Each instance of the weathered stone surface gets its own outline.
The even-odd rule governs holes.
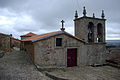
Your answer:
[[[4,55],[4,52],[2,51],[0,51],[0,57],[1,59]]]
[[[105,19],[94,18],[90,17],[82,17],[78,18],[74,20],[75,28],[75,36],[76,36],[82,39],[86,42],[86,44],[82,46],[82,49],[79,59],[80,62],[79,63],[83,65],[87,65],[98,64],[104,64],[105,62],[106,54],[105,39]],[[94,33],[93,31],[94,37],[93,35],[94,41],[90,43],[88,39],[89,28],[88,30],[88,28],[89,22],[93,23],[93,29]],[[100,42],[97,41],[98,35],[97,28],[99,23],[103,25],[101,26],[102,32],[102,41]]]
[[[12,47],[20,48],[21,41],[18,39],[16,39],[12,37],[11,40]]]
[[[1,34],[0,35],[0,50],[5,52],[9,52],[11,50],[10,45],[10,36],[9,35]]]
[[[105,63],[105,56],[106,58],[105,51],[105,45],[103,44],[85,44],[73,38],[63,34],[64,35],[62,35],[51,37],[48,39],[42,40],[34,43],[34,60],[35,64],[42,66],[67,66],[67,49],[76,48],[77,48],[77,66],[84,65],[90,65],[97,64],[101,64],[101,65]],[[63,47],[56,47],[55,43],[56,39],[57,38],[61,38],[63,39],[62,46]]]
[[[74,25],[75,23],[75,36],[80,37],[78,38],[84,39],[87,43],[88,41],[88,26],[89,22],[92,22],[94,25],[94,42],[98,41],[97,40],[97,26],[100,22],[102,25],[102,27],[103,31],[102,29],[103,33],[103,39],[102,37],[104,43],[105,41],[105,19],[100,19],[96,18],[98,19],[95,18],[84,17],[76,19]]]
[[[28,54],[22,51],[12,51],[14,52],[10,52],[6,53],[4,57],[2,58],[0,58],[0,80],[53,80],[49,78],[42,73],[38,71],[31,61]]]
[[[82,66],[78,67],[74,67],[61,69],[57,69],[47,72],[46,71],[46,75],[56,80],[60,80],[58,79],[63,80],[119,80],[120,78],[120,70],[116,68],[109,66],[96,67],[86,66]]]
[[[34,47],[35,53],[34,51],[35,57],[34,55],[35,59],[35,63],[42,66],[52,66],[50,65],[55,66],[67,66],[67,49],[72,48],[77,48],[78,50],[77,54],[79,54],[77,55],[81,54],[81,47],[83,43],[82,43],[76,39],[71,37],[64,34],[60,35],[57,36],[51,37],[48,39],[42,40],[34,43]],[[55,40],[56,42],[56,38],[61,38],[63,39],[62,43],[62,47],[56,47]],[[79,62],[79,57],[78,55],[78,61],[76,62]]]

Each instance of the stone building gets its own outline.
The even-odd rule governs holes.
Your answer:
[[[14,47],[20,48],[21,40],[17,39],[13,37],[12,38],[12,34],[8,35],[6,34],[0,33],[0,51],[6,52],[10,52],[13,48]]]
[[[37,35],[31,32],[28,33],[24,35],[19,36],[21,37],[21,40],[31,37]]]
[[[95,16],[93,12],[93,17],[87,17],[86,15],[87,13],[85,7],[84,8],[83,13],[83,17],[80,17],[79,19],[78,14],[76,10],[74,22],[75,28],[75,36],[80,37],[78,38],[84,39],[84,40],[86,44],[84,45],[85,47],[85,51],[84,49],[85,53],[83,54],[87,56],[84,56],[85,58],[82,63],[84,64],[85,63],[89,64],[87,65],[97,64],[101,64],[105,63],[105,62],[106,53],[105,55],[106,51],[105,43],[106,45],[105,38],[105,23],[106,19],[104,19],[105,15],[104,16],[104,11],[102,10],[101,18],[95,18]],[[89,60],[86,60],[87,59]]]
[[[17,39],[12,37],[11,40],[12,38],[12,47],[20,48],[21,42],[21,40]]]
[[[0,33],[0,51],[8,52],[12,49],[11,48],[10,46],[11,46],[10,42],[11,44],[11,36],[6,34]]]
[[[77,65],[77,63],[78,61],[79,63],[79,56],[77,60],[77,55],[81,55],[77,53],[79,53],[83,50],[82,46],[84,43],[85,42],[80,39],[64,31],[55,31],[57,32],[53,32],[44,34],[31,37],[23,40],[24,41],[24,45],[27,51],[31,54],[32,58],[32,59],[35,63],[36,64],[40,65],[53,66],[59,65],[60,66],[73,66]],[[70,57],[74,56],[75,58],[72,59],[76,62],[76,63],[72,62],[71,60],[71,62],[75,64],[70,64],[66,65],[67,60],[66,59],[67,54],[65,54],[69,51],[68,50],[73,52],[76,55],[71,55],[71,53],[67,53],[69,54],[68,57]]]
[[[37,35],[31,32],[28,33],[24,35],[19,36],[21,37],[21,40],[26,39],[30,37]],[[25,42],[22,41],[20,45],[20,49],[22,50],[26,50],[24,47]]]
[[[24,44],[24,48],[25,48],[27,52],[31,54],[32,59],[36,65],[43,66],[47,66],[68,67],[86,65],[90,65],[99,64],[101,65],[105,63],[105,25],[104,13],[102,10],[102,18],[95,18],[94,14],[93,13],[93,17],[87,17],[86,15],[86,11],[85,6],[83,12],[83,17],[80,17],[79,19],[78,14],[76,10],[74,22],[75,26],[75,36],[72,35],[66,32],[64,27],[63,25],[64,21],[62,21],[62,26],[61,31],[57,31],[49,33],[39,35],[35,35],[31,37],[22,40],[22,41]]]

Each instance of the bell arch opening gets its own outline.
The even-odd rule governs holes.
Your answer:
[[[94,24],[91,22],[89,22],[88,27],[88,42],[94,42]]]
[[[98,23],[97,26],[97,42],[103,42],[103,28],[101,23]]]

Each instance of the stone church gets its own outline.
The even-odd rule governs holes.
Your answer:
[[[105,63],[105,50],[106,52],[105,43],[105,23],[106,19],[104,19],[104,11],[102,11],[102,13],[101,18],[95,18],[95,17],[94,13],[92,17],[88,17],[86,14],[86,10],[84,6],[83,15],[82,17],[78,17],[78,15],[77,11],[75,12],[74,27],[75,36],[65,31],[64,24],[63,26],[64,21],[62,21],[62,27],[60,31],[50,32],[52,33],[47,33],[39,35],[33,33],[29,33],[25,35],[23,36],[22,37],[22,44],[23,44],[22,48],[24,48],[31,56],[32,60],[36,65],[43,66],[48,66],[55,67],[53,66],[62,67],[69,67],[85,65],[90,65],[99,64],[101,65]],[[23,37],[25,36],[25,38]]]

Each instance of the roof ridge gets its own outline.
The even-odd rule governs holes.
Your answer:
[[[42,35],[47,34],[55,32],[63,32],[59,30],[60,31],[55,31],[47,33],[39,34]]]
[[[69,33],[65,31],[67,34],[68,34],[81,40],[84,40],[80,38]]]
[[[22,37],[31,36],[38,35],[32,32],[29,32],[29,33],[19,36]]]
[[[8,34],[0,33],[0,35],[11,36]]]
[[[37,36],[39,40],[40,36],[41,36],[45,37],[49,35],[52,34],[54,34],[60,32],[64,32],[62,31],[53,31],[55,32],[51,32],[43,34],[32,36],[26,39],[21,40],[24,41],[34,41],[30,39],[35,38],[37,38]],[[45,36],[45,35],[46,35],[46,36]]]
[[[61,34],[65,33],[65,34],[70,36],[78,40],[80,40],[80,41],[85,43],[83,40],[65,31],[53,31],[55,32],[51,32],[47,33],[34,36],[28,38],[21,41],[28,41],[35,42],[40,40],[45,39],[49,37],[55,36]]]

